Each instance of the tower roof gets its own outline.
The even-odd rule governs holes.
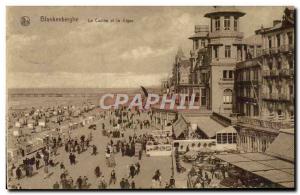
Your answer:
[[[177,51],[176,57],[178,58],[182,58],[185,57],[184,53],[181,47],[179,47]]]
[[[213,11],[210,12],[205,14],[204,16],[209,18],[215,16],[219,15],[228,14],[234,15],[240,17],[245,15],[245,13],[238,10],[236,7],[232,6],[215,6]]]
[[[188,38],[191,39],[192,39],[207,37],[209,30],[209,26],[207,25],[195,25],[195,34]]]

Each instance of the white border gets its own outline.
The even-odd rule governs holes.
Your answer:
[[[104,1],[88,0],[74,0],[70,1],[54,0],[45,0],[41,1],[27,0],[9,0],[5,1],[1,0],[0,3],[0,12],[1,16],[0,25],[0,33],[1,37],[0,40],[1,44],[0,61],[1,66],[0,69],[0,109],[0,123],[1,127],[0,132],[0,144],[1,142],[0,151],[0,184],[1,194],[8,194],[9,192],[5,189],[6,181],[5,162],[6,164],[5,151],[5,117],[6,87],[6,81],[5,77],[6,73],[5,51],[6,25],[5,27],[6,19],[6,6],[13,6],[20,5],[33,6],[38,5],[42,6],[53,5],[65,6],[80,5],[84,6],[89,5],[110,5],[114,6],[119,5],[123,5],[130,6],[134,5],[145,6],[149,5],[166,6],[191,6],[195,5],[202,6],[224,5],[259,6],[274,6],[291,5],[297,8],[300,3],[300,1],[294,0],[253,0],[249,1],[235,0],[228,1],[224,0],[181,0],[183,1],[175,0],[170,1],[154,0],[148,0],[144,1],[138,0],[127,0],[126,2],[123,0],[108,0]],[[175,193],[173,192],[152,192],[149,194],[153,194],[170,193]],[[195,193],[207,194],[211,194],[211,192],[199,191]],[[216,194],[230,193],[232,192],[216,192]],[[299,71],[300,67],[297,66],[297,75],[299,75]],[[236,192],[241,194],[245,194],[248,192]],[[299,91],[300,86],[295,85],[297,86],[297,91]],[[65,192],[55,192],[59,194],[63,194]],[[108,192],[111,194],[114,194],[118,192]],[[296,134],[298,135],[297,140],[299,140],[299,132]],[[79,192],[79,194],[85,194],[85,192]],[[188,192],[176,192],[179,193],[190,193]],[[299,149],[298,151],[297,157],[299,157]],[[104,192],[96,192],[100,193],[108,194]],[[299,115],[297,111],[297,120]],[[297,58],[298,56],[298,50],[297,51]],[[40,193],[46,193],[45,191]],[[281,193],[287,193],[286,191]],[[298,32],[297,35],[298,38]]]

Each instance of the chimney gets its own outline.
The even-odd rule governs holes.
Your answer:
[[[277,25],[277,24],[281,23],[281,20],[274,20],[273,22],[273,26]]]

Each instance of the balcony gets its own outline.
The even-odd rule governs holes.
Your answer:
[[[270,70],[266,70],[262,71],[262,76],[265,77],[270,76]]]
[[[232,78],[221,78],[219,82],[220,83],[222,83],[225,84],[223,83],[232,84],[234,83],[234,79]]]
[[[227,31],[223,30],[225,31],[218,31],[210,32],[209,35],[210,38],[228,37],[232,37],[243,38],[244,34],[243,32],[231,31]]]
[[[239,85],[252,85],[256,86],[260,84],[260,81],[258,80],[236,80],[236,83]]]
[[[264,49],[262,51],[263,56],[264,55],[270,55],[271,53],[270,54],[270,49],[268,48]]]
[[[265,70],[262,72],[262,76],[265,77],[275,77],[279,76],[279,70],[274,69],[272,70]]]
[[[277,100],[278,98],[278,94],[276,93],[263,93],[262,96],[263,99],[272,100]]]
[[[285,100],[289,101],[290,99],[290,95],[284,94],[282,94],[282,93],[278,95],[279,100]]]
[[[289,77],[294,75],[294,69],[281,69],[279,73],[280,76],[284,76]]]
[[[290,52],[294,51],[294,45],[292,44],[288,44],[290,45],[283,45],[279,47],[279,51],[282,52]]]
[[[293,96],[289,94],[279,93],[263,93],[262,96],[262,98],[266,100],[277,101],[289,101],[293,100]]]
[[[281,129],[294,128],[294,124],[287,120],[285,121],[275,121],[263,119],[258,118],[242,117],[238,117],[237,122],[240,125],[247,125],[255,127],[259,127],[266,128],[274,130],[278,130],[279,131]]]
[[[282,45],[278,47],[275,47],[263,49],[262,53],[263,55],[267,55],[276,54],[282,52],[280,53],[285,52],[293,52],[294,50],[294,46],[293,44],[290,44],[286,45]]]
[[[270,76],[279,76],[279,71],[275,69],[276,70],[270,70]]]

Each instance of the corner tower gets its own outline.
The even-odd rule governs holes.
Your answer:
[[[210,108],[215,112],[227,114],[232,113],[234,78],[234,72],[235,66],[238,60],[238,47],[241,43],[243,38],[243,34],[240,30],[240,18],[246,14],[238,10],[234,7],[214,7],[214,10],[204,15],[210,19],[209,39],[209,43],[208,47],[210,51],[211,58],[210,69]]]

